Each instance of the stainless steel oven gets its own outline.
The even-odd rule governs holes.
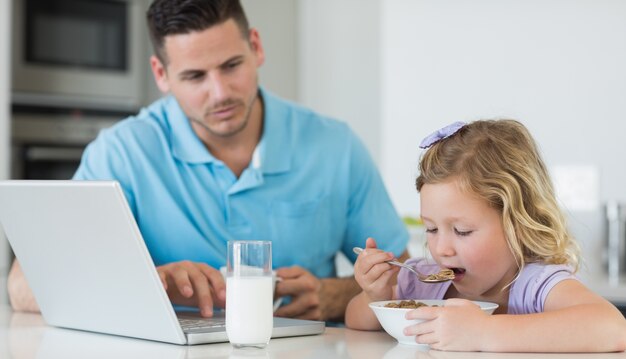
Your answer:
[[[145,81],[148,43],[144,16],[147,0],[13,0],[12,56],[12,102],[23,105],[42,105],[135,111],[143,102],[143,85]]]
[[[129,113],[124,113],[83,110],[29,108],[25,111],[14,110],[12,125],[12,156],[11,177],[15,179],[70,179],[79,165],[83,150],[88,143],[95,139],[101,129],[111,126]]]
[[[83,148],[95,138],[100,130],[137,111],[145,103],[146,67],[149,42],[145,22],[145,12],[150,0],[13,0],[12,65],[12,120],[11,177],[25,179],[69,179],[78,167]]]

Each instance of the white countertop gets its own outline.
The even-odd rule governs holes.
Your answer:
[[[0,358],[14,358],[19,359],[42,358],[177,358],[322,358],[326,359],[337,358],[441,358],[446,359],[493,358],[551,358],[558,359],[572,358],[572,354],[557,354],[475,353],[423,351],[415,347],[399,345],[395,340],[383,332],[368,332],[351,330],[343,328],[327,328],[324,334],[304,337],[273,339],[265,350],[234,350],[229,343],[225,343],[191,346],[183,346],[51,327],[46,325],[39,314],[13,313],[8,306],[0,306]],[[578,359],[595,358],[617,358],[626,359],[626,353],[613,353],[609,354],[578,354],[574,357]]]

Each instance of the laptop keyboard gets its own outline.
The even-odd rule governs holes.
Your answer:
[[[218,328],[225,327],[225,320],[222,316],[222,318],[178,318],[180,324],[184,332],[185,331],[195,331],[205,329]]]

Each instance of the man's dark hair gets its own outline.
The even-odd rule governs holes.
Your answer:
[[[164,49],[164,40],[167,35],[185,34],[197,31],[201,31],[213,26],[221,24],[230,19],[234,19],[244,39],[248,40],[249,24],[239,0],[154,0],[147,13],[147,19],[151,40],[155,54],[163,64],[168,63]]]

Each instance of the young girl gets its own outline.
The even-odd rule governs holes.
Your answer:
[[[451,282],[433,284],[419,282],[412,273],[401,269],[393,286],[398,268],[385,263],[394,255],[377,249],[375,241],[370,238],[355,264],[355,277],[363,291],[349,303],[346,313],[346,324],[349,328],[371,330],[380,329],[380,324],[368,306],[369,302],[393,299],[448,299],[444,307],[422,307],[408,312],[407,319],[421,319],[426,321],[405,328],[404,334],[414,336],[417,343],[429,344],[433,349],[463,351],[552,352],[602,352],[626,350],[626,320],[614,306],[585,287],[574,275],[579,265],[579,250],[566,228],[565,219],[557,204],[547,170],[527,129],[516,120],[478,121],[469,124],[455,123],[436,132],[425,139],[419,147],[428,149],[421,160],[419,177],[415,180],[421,203],[421,216],[426,228],[428,249],[439,267],[453,269],[456,278]],[[499,307],[494,316],[486,315],[472,300],[498,303]],[[426,264],[424,259],[412,259],[406,262],[426,273],[433,273],[433,264]]]

